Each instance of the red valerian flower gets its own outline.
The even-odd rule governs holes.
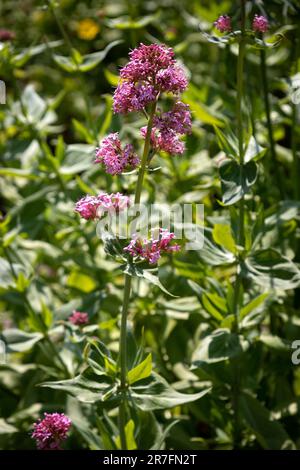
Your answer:
[[[73,314],[69,316],[69,321],[74,325],[78,326],[82,326],[87,324],[89,319],[88,314],[84,312],[80,312],[75,310],[71,313]]]
[[[267,32],[268,28],[269,28],[269,24],[268,20],[265,16],[256,14],[254,17],[252,24],[252,27],[254,31],[259,32],[263,32],[263,33]]]
[[[75,212],[79,213],[81,217],[87,220],[93,220],[101,218],[105,213],[119,212],[125,209],[129,206],[130,202],[130,198],[127,196],[120,193],[115,193],[109,194],[105,193],[101,193],[97,196],[92,196],[88,195],[82,198],[76,203],[75,208]]]
[[[175,252],[180,250],[180,246],[177,244],[170,245],[175,236],[175,234],[165,229],[160,228],[158,231],[158,236],[155,237],[154,233],[158,230],[153,230],[152,235],[150,239],[143,239],[137,236],[134,237],[130,242],[128,246],[124,248],[124,251],[130,254],[134,257],[137,257],[146,260],[148,260],[150,264],[155,264],[159,259],[163,253],[168,253]]]
[[[127,144],[122,148],[118,132],[110,134],[101,141],[99,148],[96,149],[96,156],[95,163],[103,163],[106,169],[106,172],[113,175],[118,174],[122,172],[127,168],[135,168],[139,164],[140,160],[136,153],[134,151],[132,144]]]
[[[61,413],[44,413],[44,419],[36,421],[33,426],[32,438],[36,440],[37,445],[38,449],[43,450],[60,450],[62,442],[67,438],[67,434],[71,425],[71,421],[65,414]]]
[[[219,30],[219,31],[223,33],[226,32],[230,32],[232,28],[231,25],[231,18],[227,15],[221,15],[214,23],[215,28]]]
[[[115,91],[113,107],[116,113],[126,113],[134,111],[140,111],[145,108],[148,104],[155,101],[161,92],[167,92],[177,94],[183,92],[187,86],[188,82],[183,69],[179,66],[174,58],[174,53],[172,49],[164,45],[155,44],[145,45],[140,43],[140,46],[132,51],[129,55],[130,59],[128,63],[121,69],[120,74],[121,80]]]

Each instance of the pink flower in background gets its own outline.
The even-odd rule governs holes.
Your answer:
[[[38,449],[43,450],[60,450],[62,442],[67,438],[67,434],[71,425],[71,421],[65,414],[61,413],[44,413],[44,419],[37,421],[33,426],[32,438],[36,440],[37,445]]]
[[[99,148],[96,149],[96,156],[95,163],[100,163],[104,164],[107,173],[114,175],[123,172],[127,168],[134,168],[138,165],[140,161],[131,144],[127,144],[122,148],[118,132],[110,134],[105,138],[101,141]]]
[[[269,24],[268,20],[265,16],[256,14],[254,17],[252,24],[252,27],[254,31],[259,32],[263,32],[263,33],[267,32],[268,28],[269,28]]]
[[[84,312],[80,312],[75,310],[71,313],[73,314],[69,316],[69,320],[73,325],[82,326],[87,324],[89,320],[88,314]]]
[[[97,197],[95,196],[90,196],[88,195],[78,201],[75,206],[75,211],[79,213],[81,217],[87,220],[94,220],[97,216],[97,210],[99,206],[99,201]]]
[[[120,74],[121,80],[115,91],[113,107],[115,113],[126,113],[134,111],[140,111],[150,103],[155,101],[161,92],[170,92],[176,94],[184,91],[188,83],[183,69],[175,62],[173,50],[164,45],[154,44],[148,45],[140,44],[140,46],[132,51],[129,55],[130,59],[128,63],[121,69]]]
[[[4,29],[0,29],[0,41],[3,42],[10,41],[14,39],[15,39],[15,32],[10,30]]]
[[[223,33],[226,32],[230,32],[232,28],[231,25],[231,18],[227,15],[221,15],[214,23],[214,25],[219,31]]]
[[[150,264],[155,264],[159,259],[163,253],[167,253],[176,252],[180,250],[180,246],[178,244],[170,245],[175,236],[175,234],[165,229],[159,228],[156,236],[157,229],[152,231],[152,235],[150,239],[143,239],[136,236],[131,240],[128,246],[124,248],[124,251],[128,253],[134,257],[138,257],[145,260],[149,261]]]
[[[119,212],[127,208],[130,204],[130,198],[127,196],[120,193],[115,193],[109,194],[105,193],[101,193],[97,196],[91,196],[87,195],[78,201],[75,206],[75,211],[79,213],[81,217],[87,220],[94,220],[102,217],[105,213],[110,212]]]

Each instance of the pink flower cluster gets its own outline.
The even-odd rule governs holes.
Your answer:
[[[157,129],[153,127],[151,134],[151,146],[154,151],[158,151],[161,150],[166,152],[170,154],[183,154],[185,147],[184,143],[180,140],[177,134],[172,131],[163,133]],[[146,138],[147,127],[142,127],[140,130],[143,138]]]
[[[44,419],[37,421],[33,426],[32,438],[36,440],[37,445],[38,449],[43,450],[60,450],[61,443],[67,438],[67,434],[71,425],[71,421],[65,414],[61,413],[44,413]]]
[[[89,319],[88,314],[84,312],[80,312],[75,310],[71,313],[73,314],[69,316],[69,321],[74,325],[78,326],[82,326],[87,324]]]
[[[165,229],[160,228],[158,231],[158,235],[157,238],[154,238],[154,230],[150,239],[143,239],[136,236],[130,242],[128,246],[124,248],[124,251],[130,254],[134,257],[138,257],[145,260],[149,261],[150,264],[156,264],[160,257],[163,252],[168,253],[175,252],[180,250],[180,246],[178,244],[170,245],[175,236],[175,234]]]
[[[129,197],[122,194],[118,192],[119,193],[106,194],[108,193],[101,193],[97,196],[91,196],[87,195],[78,201],[75,206],[75,211],[79,213],[81,217],[87,220],[93,220],[97,218],[101,218],[105,213],[110,212],[110,213],[117,212],[117,213],[125,209],[129,206],[130,202]]]
[[[177,101],[171,110],[154,117],[154,126],[151,135],[151,145],[154,150],[162,150],[170,154],[183,154],[185,146],[183,142],[179,139],[179,135],[183,135],[191,132],[192,127],[190,110],[188,105],[180,101]],[[146,127],[142,127],[141,130],[142,137],[145,138],[146,134]]]
[[[265,16],[256,14],[254,17],[252,24],[252,27],[254,31],[263,33],[267,32],[268,28],[269,28],[269,24],[268,20]]]
[[[134,168],[138,165],[140,161],[131,144],[127,144],[122,148],[118,132],[110,134],[105,138],[101,141],[99,148],[96,149],[96,156],[95,163],[103,163],[106,169],[106,172],[113,175],[118,174],[122,172],[127,168]]]
[[[0,41],[2,42],[9,41],[15,39],[15,35],[14,31],[12,31],[5,29],[0,29]]]
[[[230,32],[232,28],[231,25],[231,18],[227,15],[221,15],[214,23],[214,25],[219,31],[223,33],[226,32]]]
[[[148,45],[140,44],[140,46],[132,51],[129,55],[131,60],[121,69],[120,74],[121,80],[114,94],[114,102],[113,106],[116,113],[126,113],[134,111],[140,111],[150,103],[156,100],[160,92],[170,92],[176,94],[184,91],[187,86],[187,80],[183,69],[176,63],[173,50],[164,45],[154,44]]]
[[[268,31],[269,25],[268,19],[263,15],[259,15],[255,14],[253,19],[252,26],[253,31],[257,32],[261,32],[264,33]],[[230,32],[232,29],[231,22],[231,18],[227,15],[222,15],[214,22],[214,26],[222,33],[226,32]]]
[[[181,101],[177,101],[174,105],[171,111],[163,113],[159,116],[155,116],[154,121],[154,126],[162,132],[167,132],[171,130],[179,134],[183,135],[191,132],[192,127],[190,110],[189,109],[189,105],[185,104]]]

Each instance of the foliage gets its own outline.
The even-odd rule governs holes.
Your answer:
[[[6,82],[7,103],[0,106],[1,198],[0,247],[0,337],[6,346],[7,361],[0,364],[0,449],[34,449],[30,435],[34,422],[45,412],[65,412],[73,422],[66,449],[120,449],[122,445],[116,411],[122,397],[118,358],[119,322],[123,299],[123,272],[131,276],[133,288],[127,332],[128,406],[131,414],[125,426],[128,449],[300,449],[299,417],[300,371],[291,361],[292,342],[300,337],[299,158],[299,104],[292,99],[299,87],[299,7],[297,1],[246,2],[249,19],[256,13],[268,15],[271,31],[263,38],[250,31],[250,19],[245,36],[242,161],[236,125],[237,82],[236,70],[242,31],[222,35],[212,28],[216,17],[227,12],[238,24],[241,2],[184,0],[171,2],[78,1],[68,0],[57,2],[7,0],[1,5],[1,27],[14,31],[16,39],[0,42],[0,79]],[[120,117],[113,113],[111,94],[118,81],[118,70],[125,62],[129,51],[140,43],[162,42],[171,46],[186,69],[191,83],[182,100],[192,108],[193,132],[186,139],[186,152],[180,157],[158,154],[144,177],[143,192],[149,203],[202,203],[205,207],[204,247],[163,257],[156,271],[124,259],[119,264],[120,246],[99,240],[93,224],[78,219],[73,206],[84,194],[96,195],[99,190],[132,194],[136,185],[136,171],[113,178],[99,165],[92,165],[95,148],[107,133],[118,132],[141,149],[139,129],[144,123],[142,115]],[[73,310],[88,312],[88,325],[76,326],[68,320]],[[239,205],[244,204],[244,240],[240,239]],[[82,20],[92,19],[96,26],[86,33]]]

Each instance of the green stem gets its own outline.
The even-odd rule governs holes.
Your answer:
[[[242,184],[243,176],[244,154],[243,131],[242,100],[243,102],[244,67],[245,49],[246,45],[245,40],[245,25],[246,21],[245,0],[241,0],[241,38],[239,44],[237,67],[237,106],[236,110],[237,116],[237,130],[239,149],[240,177]],[[234,375],[232,389],[232,401],[234,417],[233,422],[233,431],[234,447],[237,447],[240,440],[240,424],[239,407],[240,385],[240,366],[239,361],[233,360],[232,362]],[[241,283],[240,268],[240,260],[238,260],[234,290],[234,313],[235,321],[233,326],[233,330],[237,335],[239,331],[239,304]],[[244,197],[243,195],[239,203],[238,236],[238,244],[243,247],[245,243],[245,210]]]
[[[272,164],[268,166],[275,169],[275,174],[276,180],[278,187],[280,193],[281,199],[284,199],[284,192],[280,168],[275,147],[270,107],[269,94],[268,82],[266,66],[266,55],[265,50],[261,49],[260,54],[261,62],[260,60],[261,68],[262,86],[265,106],[265,110],[267,122],[268,135],[270,147],[271,163]]]
[[[153,125],[153,121],[156,108],[156,100],[151,106],[148,122],[143,154],[142,157],[141,164],[138,176],[134,202],[139,205],[141,194],[143,181],[148,157],[150,149],[151,139],[151,133]]]
[[[125,274],[125,279],[123,303],[121,317],[121,324],[119,348],[120,380],[121,401],[119,407],[119,428],[122,450],[127,450],[127,446],[125,429],[126,423],[126,404],[127,374],[127,317],[130,300],[132,279],[131,281],[131,275]],[[134,203],[139,205],[140,201],[143,183],[147,162],[151,144],[151,133],[153,125],[153,121],[156,109],[156,101],[151,106],[147,127],[144,148],[139,171],[135,194]]]
[[[237,130],[239,146],[240,177],[242,182],[243,176],[244,155],[243,136],[242,108],[243,86],[244,60],[245,52],[245,44],[243,36],[239,44],[239,48],[237,68]],[[239,224],[238,241],[239,245],[244,246],[244,197],[242,197],[240,201],[239,208]]]
[[[294,198],[297,202],[300,198],[300,191],[299,178],[300,168],[299,157],[297,153],[296,133],[297,119],[296,106],[293,102],[292,107],[292,114],[291,145],[293,157],[293,180]]]

